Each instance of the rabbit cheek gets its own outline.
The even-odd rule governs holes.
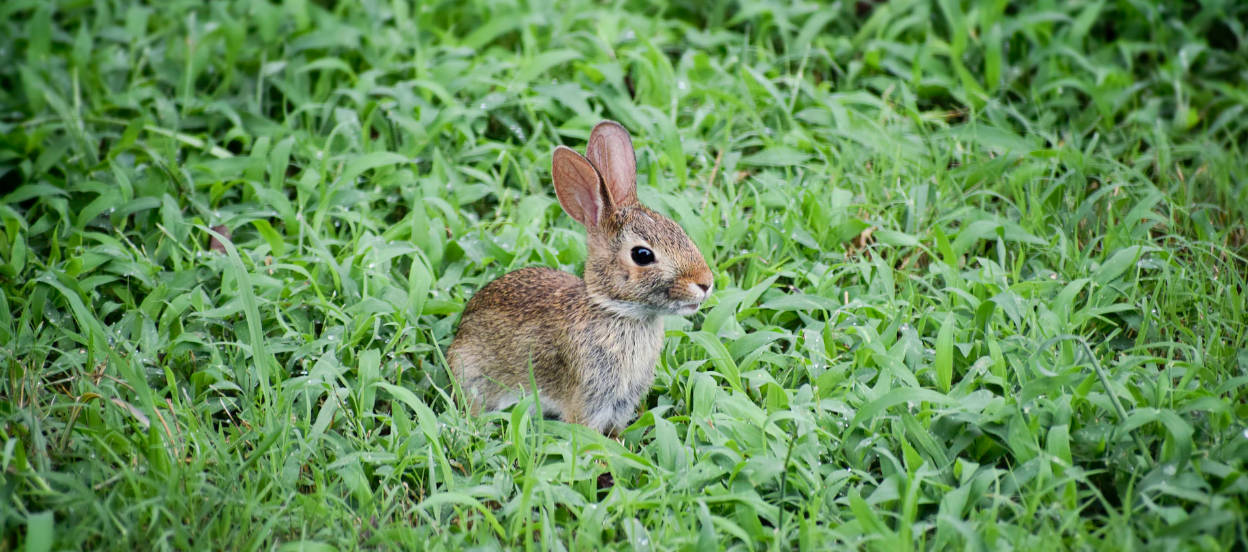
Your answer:
[[[650,271],[646,268],[630,264],[624,266],[626,267],[627,281],[632,282],[643,281]]]

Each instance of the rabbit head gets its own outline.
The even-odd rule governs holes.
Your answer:
[[[713,284],[711,272],[701,253],[679,225],[642,205],[636,195],[636,162],[630,135],[619,123],[604,121],[592,130],[585,157],[566,147],[557,146],[552,159],[552,175],[557,196],[564,210],[586,228],[588,249],[584,278],[590,298],[595,304],[620,316],[642,319],[666,314],[691,315],[709,295]]]

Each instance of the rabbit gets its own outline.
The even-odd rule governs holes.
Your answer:
[[[712,294],[712,273],[700,251],[677,223],[645,207],[637,199],[635,157],[630,134],[617,122],[603,121],[592,129],[585,157],[562,145],[553,150],[551,172],[556,195],[564,211],[586,228],[588,253],[583,280],[570,273],[538,266],[512,271],[482,287],[467,303],[446,357],[453,376],[466,396],[471,413],[505,409],[530,390],[530,368],[544,415],[580,424],[614,437],[628,425],[651,386],[664,335],[662,315],[690,315]]]

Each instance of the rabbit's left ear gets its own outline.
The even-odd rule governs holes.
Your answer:
[[[609,197],[604,199],[610,208],[618,208],[637,204],[636,187],[636,163],[634,150],[629,133],[624,127],[613,121],[603,121],[596,125],[592,131],[588,143],[586,157],[603,179]]]
[[[557,146],[552,155],[552,178],[558,200],[566,212],[583,225],[591,229],[597,227],[604,213],[604,199],[602,195],[603,186],[600,176],[588,160],[573,150],[564,146]]]

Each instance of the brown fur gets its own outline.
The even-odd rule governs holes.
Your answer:
[[[507,407],[529,388],[531,370],[543,408],[569,422],[582,423],[602,432],[617,432],[625,427],[652,383],[663,336],[662,314],[689,314],[710,294],[711,272],[694,244],[676,223],[638,204],[635,191],[635,161],[628,133],[616,123],[602,122],[591,133],[588,159],[560,146],[553,155],[552,176],[563,209],[587,227],[589,253],[584,279],[549,268],[527,268],[511,272],[485,286],[467,303],[456,336],[447,354],[452,373],[466,394],[474,413]],[[643,267],[633,261],[631,251],[638,246],[651,248],[657,261]]]

